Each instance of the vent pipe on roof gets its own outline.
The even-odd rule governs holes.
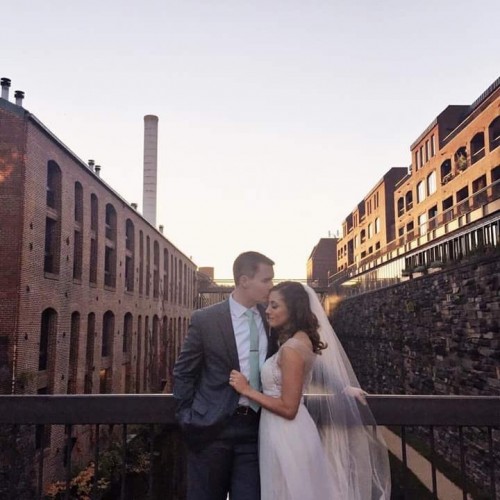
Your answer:
[[[1,89],[2,87],[1,93],[1,97],[6,100],[10,99],[9,98],[9,89],[11,85],[11,80],[8,78],[2,78],[0,79]]]
[[[137,210],[138,206],[138,204],[136,203],[131,203],[132,208],[135,210]]]
[[[25,96],[25,94],[24,92],[20,90],[16,90],[14,94],[15,100],[15,104],[22,107],[23,100]]]
[[[88,162],[88,166],[90,170],[94,171],[95,161],[93,159],[89,159]]]
[[[100,177],[101,166],[99,165],[95,165],[95,166],[94,170],[97,176]]]

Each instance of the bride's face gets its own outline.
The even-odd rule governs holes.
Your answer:
[[[278,291],[272,291],[269,296],[268,305],[266,311],[267,316],[269,325],[274,328],[280,328],[286,325],[289,319],[289,312],[284,300],[280,292]]]

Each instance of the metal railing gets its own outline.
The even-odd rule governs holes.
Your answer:
[[[99,433],[104,425],[121,425],[121,476],[118,495],[112,498],[128,498],[126,483],[129,435],[128,426],[135,424],[148,424],[151,429],[149,447],[146,452],[150,454],[147,491],[144,495],[153,498],[153,485],[155,481],[153,470],[155,424],[165,424],[170,431],[176,428],[174,413],[175,403],[172,396],[159,394],[144,395],[26,395],[0,396],[0,427],[11,424],[18,426],[27,424],[34,425],[39,429],[46,425],[64,425],[66,442],[64,456],[66,489],[63,498],[71,498],[68,486],[71,480],[72,466],[72,452],[74,441],[73,426],[87,425],[92,427],[94,435],[94,448],[93,452],[94,472],[92,498],[100,498],[96,487],[100,474],[99,453]],[[403,476],[407,474],[407,446],[406,431],[408,427],[421,426],[428,429],[433,496],[437,499],[436,462],[437,457],[435,430],[443,426],[456,428],[458,432],[461,487],[464,500],[468,498],[469,484],[466,463],[467,448],[464,442],[464,428],[485,428],[488,436],[487,445],[480,453],[484,458],[482,470],[487,470],[489,479],[483,487],[491,499],[497,498],[496,477],[500,468],[497,462],[499,454],[500,396],[419,396],[397,395],[368,395],[368,402],[378,424],[400,428]],[[43,498],[44,452],[34,453],[38,460],[36,476],[36,498]],[[175,498],[165,491],[161,498]]]

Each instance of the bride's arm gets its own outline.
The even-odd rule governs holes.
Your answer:
[[[250,386],[247,380],[240,372],[233,370],[230,376],[230,385],[239,393],[258,403],[262,407],[280,416],[290,420],[294,419],[297,413],[302,396],[302,391],[304,380],[304,369],[305,365],[304,360],[300,353],[291,348],[284,347],[281,352],[280,365],[282,376],[282,394],[278,397],[274,397],[268,396],[256,390]]]

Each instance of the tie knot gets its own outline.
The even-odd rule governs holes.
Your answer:
[[[251,309],[247,309],[244,314],[245,314],[245,315],[248,319],[252,319],[254,316],[254,311]]]

